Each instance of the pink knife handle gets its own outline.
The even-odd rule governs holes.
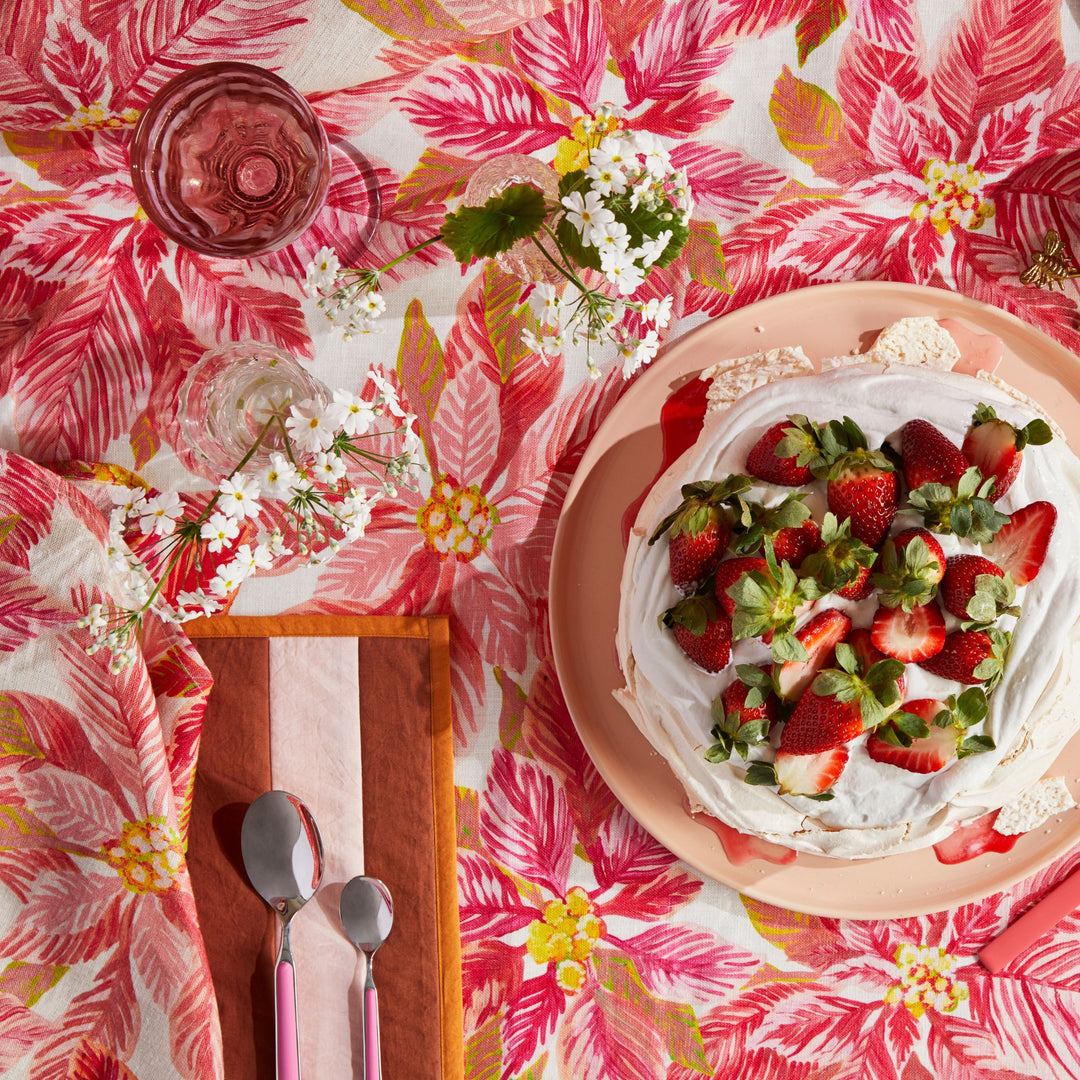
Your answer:
[[[997,973],[1022,952],[1050,930],[1063,918],[1080,906],[1080,871],[1073,871],[1040,901],[980,951],[979,958],[983,965],[992,973]]]
[[[296,1014],[296,997],[293,965],[287,960],[281,960],[277,965],[275,976],[275,1013],[277,1080],[300,1080],[299,1053]]]
[[[376,987],[368,985],[364,991],[364,1008],[365,1080],[381,1080],[381,1057],[380,1052],[378,1003]]]

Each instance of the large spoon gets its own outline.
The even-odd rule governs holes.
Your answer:
[[[364,987],[364,1042],[365,1080],[381,1080],[381,1063],[377,993],[373,979],[373,955],[386,939],[393,925],[393,905],[389,890],[379,879],[365,876],[353,877],[345,886],[340,899],[340,915],[345,935],[366,957],[366,973]]]
[[[280,945],[275,967],[275,1028],[277,1080],[300,1080],[299,1051],[294,964],[290,946],[289,925],[292,918],[317,891],[323,872],[323,850],[318,828],[309,810],[300,799],[284,791],[269,791],[255,800],[244,815],[241,836],[243,861],[249,880],[257,892],[278,914],[281,927]]]

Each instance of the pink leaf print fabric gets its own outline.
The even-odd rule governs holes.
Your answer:
[[[324,565],[298,570],[299,556],[237,601],[249,613],[450,614],[459,809],[466,1080],[970,1080],[1077,1080],[1078,920],[1070,917],[995,979],[977,965],[977,950],[1077,863],[1071,855],[1007,893],[920,919],[859,923],[809,917],[744,899],[684,867],[619,805],[581,744],[560,692],[548,630],[548,576],[560,508],[583,453],[625,389],[617,358],[604,353],[594,382],[578,352],[546,362],[523,345],[525,289],[491,264],[459,268],[438,242],[383,275],[387,311],[375,333],[342,343],[303,293],[304,267],[322,245],[335,246],[346,264],[377,268],[436,235],[479,165],[504,152],[528,153],[563,172],[581,163],[583,127],[607,103],[618,125],[661,138],[687,173],[696,204],[689,248],[637,294],[675,298],[665,345],[705,320],[790,289],[839,280],[897,280],[953,290],[1009,311],[1078,350],[1076,283],[1052,292],[1021,285],[1020,272],[1052,228],[1075,263],[1080,247],[1080,35],[1073,8],[1059,0],[342,0],[11,0],[0,9],[0,442],[38,461],[106,461],[198,499],[210,479],[181,441],[177,401],[184,375],[207,347],[243,336],[274,342],[304,360],[323,381],[358,391],[372,368],[394,381],[416,422],[429,475],[379,502],[366,535]],[[0,1070],[36,1077],[141,1077],[139,1047],[167,1047],[153,1075],[218,1076],[215,1019],[182,861],[155,887],[131,852],[153,832],[166,859],[182,845],[207,683],[183,637],[152,624],[142,669],[119,680],[71,646],[73,617],[112,579],[43,581],[33,573],[60,535],[102,549],[89,506],[57,496],[57,480],[24,458],[6,454],[0,489],[0,672],[47,648],[66,673],[53,692],[14,676],[0,685],[0,882],[22,917],[0,908]],[[240,59],[280,72],[307,95],[334,142],[331,193],[314,226],[292,246],[255,261],[210,260],[176,248],[138,210],[127,166],[137,114],[167,78],[197,62]],[[382,207],[370,232],[370,184]]]

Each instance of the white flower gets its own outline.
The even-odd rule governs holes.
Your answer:
[[[368,377],[376,386],[378,393],[376,401],[376,407],[382,406],[392,414],[400,418],[404,418],[406,414],[399,402],[396,390],[380,373],[373,369],[368,371]]]
[[[655,330],[649,330],[643,339],[629,338],[620,345],[619,353],[623,358],[623,372],[624,378],[629,378],[641,367],[649,363],[655,356],[659,348],[658,336]]]
[[[538,337],[526,328],[521,335],[522,342],[527,349],[544,357],[545,359],[561,355],[565,347],[565,339],[562,332]]]
[[[652,322],[659,330],[664,328],[670,323],[673,300],[672,295],[661,298],[653,298],[643,304],[640,312],[642,320],[646,322]]]
[[[337,276],[341,266],[334,250],[328,247],[322,247],[315,255],[313,260],[306,265],[306,286],[310,295],[315,296],[331,292],[336,288]]]
[[[336,390],[333,395],[333,400],[327,411],[333,418],[334,424],[350,437],[367,433],[374,422],[376,415],[372,404],[344,390]]]
[[[103,604],[94,602],[89,608],[86,615],[77,620],[77,625],[90,631],[92,636],[97,637],[108,627],[108,620],[103,614]]]
[[[248,544],[241,544],[236,549],[230,567],[239,569],[242,573],[242,579],[254,574],[256,570],[269,568],[272,563],[272,558],[266,548],[257,544],[254,549]]]
[[[208,541],[207,550],[213,553],[223,550],[227,543],[239,535],[239,525],[237,520],[222,513],[214,513],[200,528],[200,537]]]
[[[177,519],[183,515],[184,508],[176,492],[168,492],[157,496],[153,496],[137,504],[140,530],[145,535],[169,536],[176,529]]]
[[[177,596],[177,603],[189,617],[196,617],[200,613],[205,616],[210,616],[219,611],[221,606],[218,600],[200,591],[182,591]]]
[[[109,493],[111,501],[115,508],[113,513],[119,513],[122,519],[131,514],[136,504],[143,500],[146,494],[145,488],[137,487],[133,488],[122,485],[109,485]]]
[[[621,134],[612,133],[605,136],[594,151],[590,155],[590,164],[603,168],[624,171],[630,164],[635,151],[634,143]]]
[[[538,320],[542,322],[557,324],[560,319],[562,304],[558,293],[553,285],[546,283],[538,283],[534,287],[528,301],[531,310]]]
[[[219,567],[208,585],[215,596],[225,597],[239,587],[252,571],[244,562],[235,559],[226,564]]]
[[[585,175],[590,179],[592,191],[604,196],[624,191],[627,185],[626,175],[620,170],[614,167],[603,167],[591,165],[585,169]]]
[[[297,471],[286,455],[280,452],[275,451],[270,454],[269,463],[260,475],[260,485],[270,496],[283,497],[287,494],[297,475]]]
[[[632,293],[645,281],[645,271],[628,259],[622,262],[612,262],[604,268],[607,280],[615,285],[621,295],[628,295]]]
[[[573,191],[562,198],[561,203],[567,210],[566,218],[575,229],[581,233],[583,243],[587,246],[592,242],[591,237],[593,228],[616,221],[614,214],[603,205],[601,194],[593,190],[589,190],[584,193]]]
[[[257,538],[257,547],[262,548],[272,557],[286,556],[292,554],[292,550],[285,545],[280,529],[275,529],[270,533],[261,532]]]
[[[338,514],[338,518],[344,529],[344,539],[353,540],[363,535],[366,527],[371,522],[371,508],[377,500],[378,492],[370,498],[363,488],[348,494],[342,501]]]
[[[346,466],[340,454],[319,452],[314,467],[314,475],[318,480],[327,485],[332,485],[345,475]]]
[[[335,434],[334,427],[328,420],[324,409],[313,399],[306,399],[299,404],[290,406],[290,415],[286,420],[286,426],[290,436],[303,451],[311,453],[328,450],[333,442]]]
[[[647,268],[663,255],[673,235],[672,230],[662,230],[655,239],[645,239],[639,248],[634,249],[635,260],[640,260],[640,265]]]
[[[253,517],[258,513],[260,490],[258,482],[255,478],[237,472],[231,479],[226,478],[221,481],[218,488],[220,495],[218,503],[224,513],[230,517],[239,518]]]
[[[357,310],[368,323],[372,322],[376,319],[385,311],[386,305],[383,297],[378,291],[370,290],[357,295],[354,302]]]
[[[606,269],[605,260],[614,256],[620,257],[628,251],[630,237],[627,228],[620,222],[614,221],[594,229],[591,236],[592,242],[598,250],[602,266]]]

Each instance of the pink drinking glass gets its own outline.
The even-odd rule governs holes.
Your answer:
[[[179,245],[205,255],[246,259],[290,245],[313,221],[324,204],[330,179],[330,150],[326,132],[305,98],[281,78],[259,67],[239,62],[217,62],[188,69],[165,84],[145,107],[135,130],[130,156],[132,182],[141,207],[152,222]]]

